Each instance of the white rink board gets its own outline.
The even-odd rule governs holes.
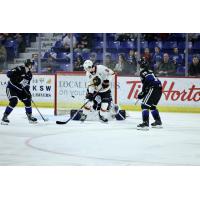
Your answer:
[[[53,103],[54,101],[54,96],[55,90],[54,92],[55,85],[54,87],[55,80],[55,76],[53,75],[33,75],[33,78],[31,82],[30,89],[33,98],[35,102],[49,103]],[[8,79],[6,75],[4,74],[0,74],[0,87],[1,85],[0,92],[0,101],[5,101],[7,100],[6,91],[6,87]]]
[[[158,105],[175,107],[177,106],[192,107],[200,108],[200,78],[160,78],[161,81],[164,87],[163,95]],[[81,75],[75,75],[73,76],[60,76],[57,85],[57,91],[60,96],[59,98],[64,102],[82,102],[84,99],[86,91],[86,81],[85,76]],[[54,86],[55,75],[34,75],[31,84],[31,90],[33,94],[33,98],[35,102],[45,102],[54,103],[55,84]],[[139,77],[117,77],[117,99],[119,104],[124,105],[134,105],[137,95],[141,90],[142,85],[141,85]],[[7,100],[6,93],[5,91],[8,78],[7,78],[5,74],[0,74],[0,101],[4,101]],[[76,98],[72,98],[73,95]]]
[[[6,87],[8,79],[6,75],[4,74],[0,74],[0,101],[2,101],[7,100],[6,91]]]
[[[84,102],[85,97],[87,89],[87,80],[85,75],[84,74],[82,75],[69,74],[65,73],[67,74],[57,74],[57,95],[56,93],[57,99],[57,103],[73,104],[77,103]],[[114,100],[114,89],[112,89],[112,96]],[[114,84],[112,84],[112,88],[114,88]],[[113,81],[114,83],[114,80]]]
[[[66,103],[64,102],[73,103],[84,102],[84,100],[87,88],[86,86],[87,82],[86,81],[86,77],[82,75],[67,75],[63,74],[63,75],[58,74],[57,77],[57,101],[60,103]]]

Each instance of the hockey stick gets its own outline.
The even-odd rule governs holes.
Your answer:
[[[35,103],[32,99],[31,97],[31,101],[34,105],[36,109],[45,123],[47,121],[49,120],[45,119],[39,110]],[[27,95],[29,95],[25,88],[23,88],[23,89]]]
[[[48,119],[45,119],[39,110],[35,103],[32,99],[31,97],[31,101],[34,105],[36,109],[40,115],[44,122],[48,121]]]
[[[79,110],[77,110],[77,112],[71,117],[66,121],[56,121],[56,124],[66,124],[70,121],[74,119],[75,117],[84,106],[85,108],[85,105],[91,100],[89,100],[83,104]],[[102,89],[101,87],[97,92],[97,93],[94,94],[93,97],[94,98],[97,96]]]
[[[137,105],[140,99],[137,99],[135,103],[133,104],[136,105]]]

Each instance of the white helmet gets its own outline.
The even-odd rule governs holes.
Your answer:
[[[92,68],[93,64],[94,63],[90,60],[86,60],[83,65],[85,71],[88,71],[88,68]]]

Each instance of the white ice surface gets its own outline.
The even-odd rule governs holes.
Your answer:
[[[200,114],[168,113],[161,113],[161,117],[163,122],[163,129],[152,129],[145,131],[136,130],[137,124],[141,122],[141,112],[129,112],[130,116],[124,121],[110,121],[107,125],[97,121],[87,121],[83,123],[76,121],[71,121],[65,125],[56,125],[55,120],[67,120],[69,116],[53,116],[53,109],[40,109],[41,113],[50,120],[44,123],[35,108],[33,114],[39,119],[39,123],[35,125],[28,123],[25,115],[24,108],[15,108],[9,118],[11,122],[9,125],[0,125],[0,165],[3,166],[44,166],[62,166],[97,166],[142,165],[185,165],[200,165]],[[5,107],[0,107],[0,114],[2,118]],[[149,119],[152,123],[152,118]]]

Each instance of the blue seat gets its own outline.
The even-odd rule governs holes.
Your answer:
[[[163,42],[163,44],[162,48],[165,49],[172,49],[177,47],[178,46],[176,41],[165,41],[167,42]]]
[[[157,45],[161,50],[162,48],[162,41],[151,41],[151,43],[150,41],[148,45],[150,49],[154,49]]]
[[[57,58],[56,61],[57,63],[62,64],[70,63],[70,58],[66,57],[68,58]]]
[[[14,40],[6,40],[5,44],[3,45],[6,47],[10,48],[11,47],[16,48],[17,46],[17,42]]]
[[[67,55],[67,53],[65,52],[60,52],[58,53],[57,54],[57,58],[60,59],[64,59],[68,58]]]
[[[48,58],[50,53],[49,52],[45,52],[43,56],[44,59],[47,59]]]
[[[95,32],[94,37],[98,38],[97,37],[103,38],[103,33],[96,33]]]
[[[113,36],[107,36],[107,42],[114,42],[115,41],[115,37]]]
[[[179,75],[185,75],[185,66],[181,66],[177,67],[177,69],[176,74]]]
[[[197,41],[196,43],[195,41],[192,48],[195,49],[200,49],[200,41]]]
[[[178,46],[177,44],[178,49],[185,49],[185,42],[182,41],[178,42]]]
[[[107,43],[107,47],[106,47],[108,52],[115,53],[117,53],[119,49],[120,45],[120,42],[118,41],[112,41]]]
[[[12,61],[16,56],[16,52],[14,48],[15,47],[6,47],[7,53],[7,59],[8,61]]]
[[[41,62],[46,62],[47,60],[47,58],[41,58]]]
[[[144,49],[150,47],[148,45],[148,41],[141,41],[140,44],[141,49]]]
[[[188,62],[189,64],[192,63],[193,55],[189,54],[188,57]]]
[[[116,61],[118,57],[118,53],[111,53],[111,59],[114,61]]]
[[[136,47],[135,43],[131,41],[125,41],[127,42],[122,42],[120,43],[120,47],[118,48],[123,49],[130,49],[128,50],[132,49],[135,49]]]
[[[103,47],[103,41],[97,41],[96,43],[95,41],[94,48],[97,49],[102,49]]]
[[[55,48],[61,48],[63,45],[61,40],[60,40],[56,41],[56,43],[54,45]]]
[[[118,49],[120,47],[120,43],[121,42],[117,41],[112,42],[114,41],[106,43],[108,44],[107,48],[111,48]]]
[[[85,60],[89,59],[90,55],[90,53],[88,52],[83,52],[82,54],[83,60]]]
[[[12,60],[17,56],[18,52],[17,50],[18,44],[16,40],[6,40],[4,44],[5,47],[7,51],[7,58],[10,62]]]

